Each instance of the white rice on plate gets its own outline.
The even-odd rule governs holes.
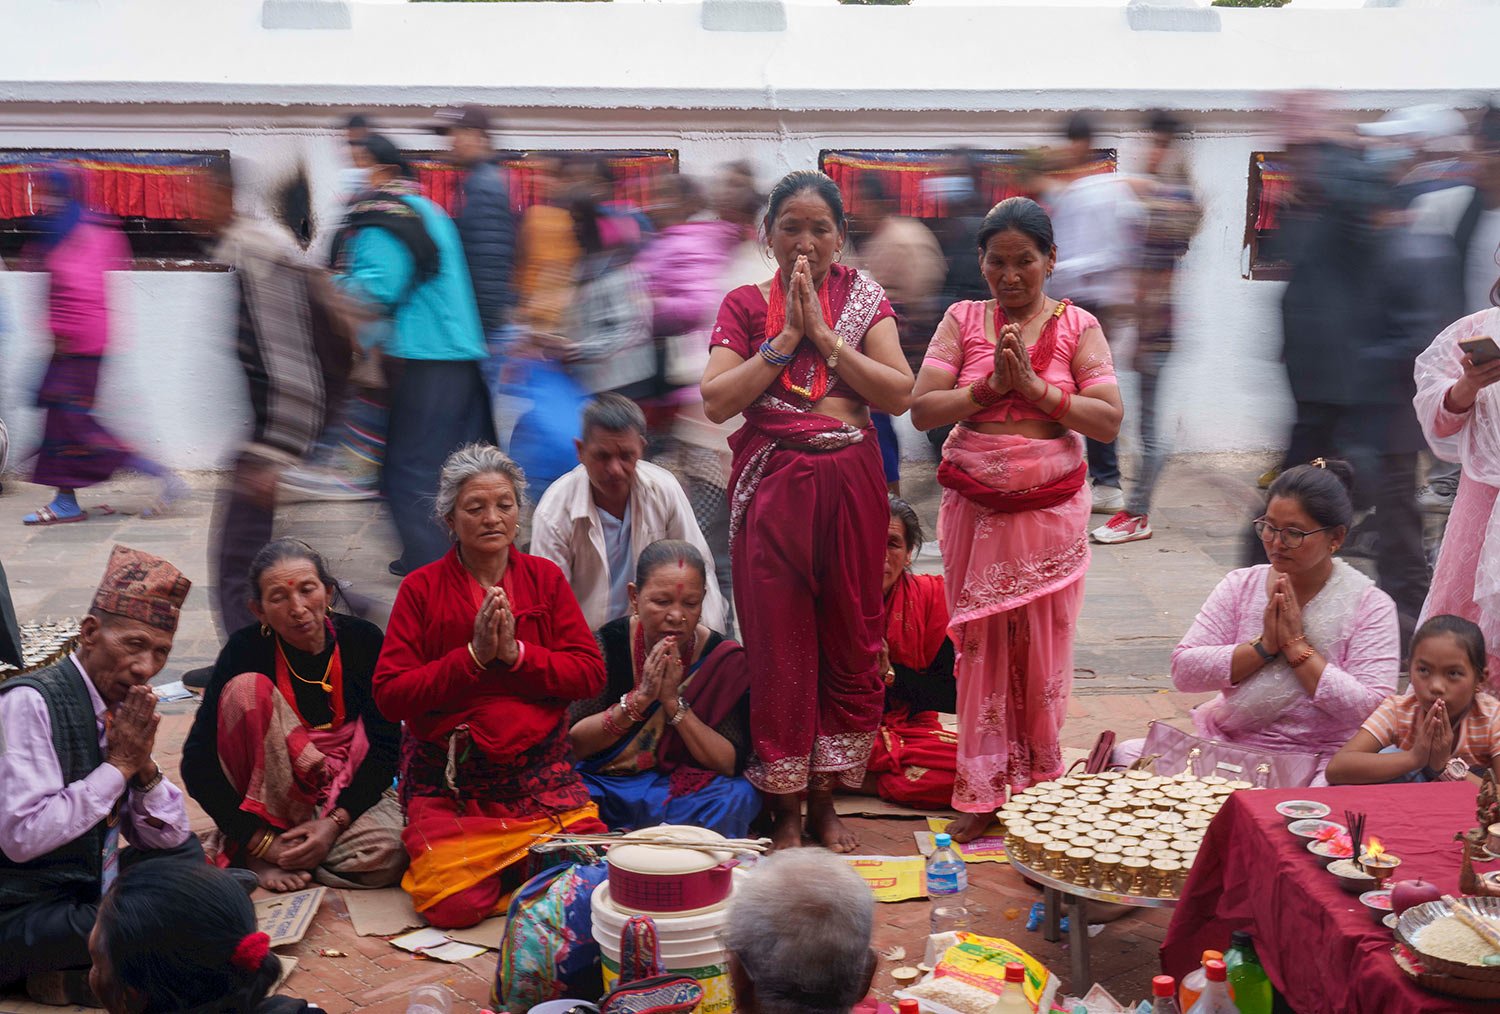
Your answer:
[[[1482,965],[1484,958],[1494,953],[1494,948],[1469,927],[1454,916],[1446,916],[1436,920],[1420,930],[1414,942],[1419,951],[1433,957],[1453,962],[1477,966]]]

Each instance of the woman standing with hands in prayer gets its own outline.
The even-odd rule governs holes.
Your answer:
[[[606,830],[574,766],[568,739],[567,704],[596,696],[604,687],[604,661],[573,594],[556,564],[519,552],[513,545],[526,483],[521,470],[493,445],[471,444],[449,455],[438,478],[437,515],[451,530],[456,545],[444,557],[407,575],[398,592],[374,678],[375,703],[390,720],[404,722],[401,789],[409,820],[402,839],[412,860],[402,885],[431,924],[443,928],[470,926],[503,910],[504,900],[534,871],[526,861],[535,836],[565,830],[589,834]]]
[[[763,228],[778,270],[767,282],[735,288],[724,300],[711,336],[711,355],[701,386],[706,415],[718,423],[742,412],[746,422],[730,441],[734,456],[730,484],[731,542],[736,604],[753,683],[750,706],[754,756],[745,774],[771,799],[776,847],[798,846],[805,831],[800,796],[807,791],[807,828],[818,842],[836,851],[850,852],[858,843],[835,814],[832,793],[835,782],[860,786],[884,707],[879,661],[884,621],[882,570],[888,510],[879,450],[869,413],[872,408],[899,416],[910,402],[911,373],[901,352],[893,312],[879,284],[838,262],[848,232],[838,185],[820,172],[802,171],[785,176],[772,191]]]
[[[1460,481],[1420,620],[1443,614],[1457,615],[1478,625],[1488,646],[1490,673],[1500,673],[1500,386],[1500,360],[1473,355],[1459,343],[1489,337],[1500,340],[1500,309],[1491,308],[1458,320],[1441,333],[1416,360],[1416,412],[1431,450],[1442,460],[1461,463]],[[1490,301],[1500,303],[1500,286],[1497,282]]]
[[[982,833],[1010,788],[1023,788],[1062,774],[1060,735],[1073,675],[1072,637],[1083,596],[1083,577],[1090,559],[1086,528],[1091,506],[1083,437],[1109,443],[1117,434],[1123,412],[1110,354],[1100,323],[1090,314],[1042,291],[1058,257],[1051,222],[1039,205],[1027,198],[1011,198],[992,208],[976,235],[980,268],[994,299],[958,302],[948,310],[931,341],[915,386],[912,421],[922,431],[956,423],[944,445],[937,477],[944,487],[939,522],[952,639],[956,647],[960,733],[953,807],[965,814],[948,827],[955,840],[968,841]]]

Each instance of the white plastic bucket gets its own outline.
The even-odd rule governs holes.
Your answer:
[[[683,916],[653,915],[663,965],[669,971],[691,976],[704,987],[704,998],[696,1010],[698,1014],[730,1014],[733,1008],[726,956],[717,937],[727,919],[727,909],[720,907],[709,911]],[[609,895],[609,884],[605,882],[595,889],[591,899],[594,937],[601,949],[605,990],[612,989],[619,979],[621,934],[628,919],[637,913],[627,913],[615,906]]]

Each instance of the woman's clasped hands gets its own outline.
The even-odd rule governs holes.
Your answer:
[[[496,661],[508,666],[514,665],[520,656],[515,634],[515,618],[503,588],[494,586],[486,591],[484,598],[477,612],[470,649],[476,661],[484,667]]]

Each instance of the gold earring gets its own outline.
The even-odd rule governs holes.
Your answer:
[[[269,638],[271,634],[271,630],[266,623],[262,622],[260,625],[261,636]]]

